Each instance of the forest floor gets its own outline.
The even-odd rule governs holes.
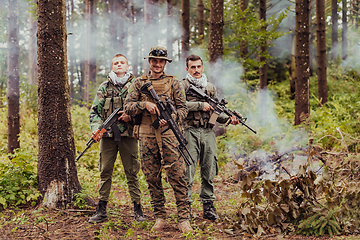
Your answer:
[[[143,208],[147,221],[138,223],[133,220],[133,208],[124,183],[118,182],[113,182],[112,193],[108,207],[108,213],[109,221],[100,224],[88,223],[89,217],[95,213],[95,201],[93,201],[92,206],[84,209],[74,209],[77,207],[72,206],[65,209],[50,209],[40,206],[12,209],[6,209],[0,212],[0,240],[15,239],[133,239],[260,239],[279,240],[277,239],[306,240],[345,239],[350,240],[360,239],[360,236],[339,236],[331,237],[327,235],[320,237],[297,235],[293,233],[289,235],[281,235],[277,234],[275,229],[267,232],[259,237],[255,237],[239,231],[234,228],[233,219],[236,219],[236,215],[241,197],[239,184],[229,180],[232,173],[227,175],[223,174],[215,177],[214,182],[217,200],[215,202],[215,206],[220,217],[217,221],[213,222],[202,218],[202,205],[199,199],[198,195],[200,187],[200,180],[194,181],[193,191],[194,201],[192,205],[192,214],[194,218],[191,224],[195,231],[194,235],[187,235],[180,233],[177,223],[177,217],[175,201],[172,190],[169,184],[165,181],[164,187],[166,199],[166,209],[168,217],[166,226],[162,233],[150,232],[155,220],[150,203],[149,190],[143,191],[143,196],[142,200]],[[147,189],[144,184],[143,188]],[[94,188],[94,192],[98,191]]]

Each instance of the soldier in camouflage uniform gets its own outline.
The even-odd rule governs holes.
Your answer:
[[[143,214],[140,203],[141,193],[137,175],[140,169],[140,163],[138,160],[138,142],[133,136],[133,120],[131,116],[123,113],[117,123],[118,131],[115,129],[111,135],[107,134],[103,136],[100,141],[100,158],[99,162],[100,176],[99,202],[96,214],[89,219],[89,222],[102,222],[107,220],[106,207],[109,198],[111,187],[113,170],[115,161],[119,151],[126,176],[129,193],[134,206],[134,217],[136,221],[144,221],[146,220]],[[121,54],[116,54],[112,60],[112,71],[109,73],[108,80],[102,83],[99,87],[90,112],[90,126],[92,131],[97,130],[100,125],[110,116],[115,109],[123,107],[124,100],[127,94],[129,87],[135,76],[128,72],[129,67],[128,62],[125,56]]]
[[[151,196],[151,201],[156,219],[156,223],[151,230],[161,232],[165,224],[166,213],[165,208],[165,200],[164,191],[162,185],[162,169],[165,170],[170,184],[173,188],[177,206],[179,227],[180,231],[185,233],[191,231],[193,231],[188,220],[189,208],[187,193],[187,185],[185,179],[185,164],[176,147],[179,143],[171,130],[161,134],[161,130],[165,128],[167,123],[164,119],[160,120],[160,127],[155,130],[151,124],[155,121],[159,115],[159,110],[154,100],[148,95],[141,92],[141,86],[150,81],[160,99],[165,102],[166,96],[170,99],[176,109],[176,114],[174,114],[174,120],[178,122],[182,121],[187,113],[185,94],[177,79],[173,76],[165,75],[164,68],[167,62],[173,61],[167,57],[167,51],[165,47],[156,46],[151,48],[148,58],[150,66],[150,72],[136,79],[131,86],[127,97],[125,101],[125,113],[131,115],[142,114],[142,119],[139,128],[140,154],[142,170],[145,176]]]
[[[203,218],[215,221],[218,217],[213,202],[215,200],[213,179],[218,173],[218,166],[216,154],[217,151],[215,133],[213,129],[214,123],[210,119],[213,113],[213,108],[204,100],[190,95],[186,95],[187,105],[189,110],[188,114],[183,123],[185,131],[184,137],[189,141],[187,146],[196,163],[189,166],[187,166],[186,177],[188,189],[188,195],[191,204],[192,187],[194,179],[197,163],[199,161],[201,176],[201,183],[200,198],[203,204]],[[212,83],[208,82],[206,76],[203,72],[204,70],[202,60],[199,56],[191,55],[186,60],[186,69],[188,73],[185,79],[180,82],[185,90],[192,84],[203,91],[209,96],[213,98],[217,98],[216,88]],[[226,114],[222,113],[217,117],[216,121],[220,123],[225,123],[228,121],[235,125],[240,122],[235,117],[229,118]]]

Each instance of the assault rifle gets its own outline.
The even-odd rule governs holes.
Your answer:
[[[240,113],[236,111],[232,111],[225,106],[228,102],[224,99],[221,99],[220,103],[217,98],[212,98],[196,87],[192,84],[190,84],[190,85],[186,91],[186,95],[187,94],[203,99],[211,105],[214,110],[214,114],[210,118],[209,123],[214,124],[219,114],[223,112],[230,117],[235,116],[243,126],[247,127],[250,130],[256,134],[256,133],[257,132],[250,127],[244,122],[248,119],[247,118],[243,118],[241,114]]]
[[[167,128],[162,130],[161,133],[162,134],[170,129],[172,130],[179,143],[177,148],[182,157],[184,158],[185,162],[188,166],[195,162],[186,146],[188,142],[183,135],[180,130],[177,124],[174,120],[171,114],[176,111],[169,98],[166,99],[166,104],[160,99],[153,87],[151,81],[143,85],[140,89],[142,93],[149,95],[155,100],[158,108],[160,112],[160,116],[151,124],[157,130],[160,126],[159,121],[162,119],[166,120],[168,124]],[[182,149],[185,149],[187,153],[190,156],[192,163],[184,153]]]
[[[86,148],[76,157],[75,161],[78,161],[81,157],[92,145],[94,143],[100,140],[101,139],[100,137],[101,135],[106,133],[106,132],[110,133],[113,132],[114,134],[114,140],[116,141],[120,141],[121,139],[121,134],[119,129],[116,124],[117,119],[123,114],[118,112],[122,110],[122,108],[118,108],[114,110],[114,111],[102,124],[92,135],[92,136],[88,141],[86,144]]]

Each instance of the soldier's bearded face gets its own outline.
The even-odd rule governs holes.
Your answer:
[[[200,60],[193,61],[189,60],[188,63],[188,68],[187,66],[186,70],[192,77],[197,78],[201,78],[204,70],[202,63],[202,61]]]
[[[165,59],[151,58],[149,59],[150,69],[150,70],[155,73],[162,73],[164,70],[165,64],[166,66],[166,61]]]
[[[128,62],[126,58],[122,56],[118,57],[115,57],[112,61],[112,71],[119,77],[123,77],[129,68]]]

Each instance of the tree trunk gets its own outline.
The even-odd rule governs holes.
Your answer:
[[[296,66],[295,81],[295,125],[298,125],[309,117],[310,110],[309,107],[309,4],[309,0],[296,0],[296,5],[295,9],[296,13],[296,26],[295,30],[296,34],[296,39],[295,62]]]
[[[136,29],[135,28],[135,16],[137,16],[137,12],[134,5],[133,1],[130,1],[130,7],[131,25],[131,32],[132,46],[132,50],[131,54],[132,58],[132,71],[135,76],[138,76],[138,46],[138,38],[136,37],[137,33]]]
[[[30,20],[29,27],[29,35],[30,33],[29,40],[29,78],[28,82],[32,85],[36,85],[37,83],[38,68],[37,67],[37,59],[36,40],[36,34],[37,28],[36,30],[37,25],[36,20],[33,16],[33,13],[29,13],[29,22]],[[36,0],[32,0],[32,4],[36,4]]]
[[[182,34],[181,39],[182,45],[182,49],[181,54],[182,62],[185,61],[185,60],[188,55],[190,48],[189,44],[190,36],[190,1],[188,0],[182,0],[182,9],[181,18]]]
[[[171,59],[173,59],[173,42],[174,38],[173,33],[173,0],[167,0],[167,30],[166,35],[167,33],[166,40],[167,41],[166,45],[168,53],[168,57]],[[172,64],[169,64],[167,67],[167,71],[169,72],[173,72],[173,68],[174,68]]]
[[[95,85],[96,81],[96,33],[95,35],[96,27],[96,13],[95,0],[85,0],[85,17],[86,21],[85,46],[85,60],[84,79],[83,77],[84,83],[84,90],[83,94],[84,98],[83,99],[86,103],[90,103],[90,86]]]
[[[204,5],[203,0],[198,0],[198,22],[199,40],[199,45],[202,45],[204,42]]]
[[[68,30],[71,35],[69,35],[69,50],[70,54],[69,59],[69,63],[70,83],[70,98],[71,104],[73,103],[74,99],[74,69],[76,65],[75,64],[75,50],[74,46],[75,44],[73,34],[73,21],[74,5],[74,1],[72,0],[70,0],[68,4],[68,10],[67,8],[68,14],[68,26],[69,26]]]
[[[7,149],[7,153],[14,153],[14,149],[20,148],[20,142],[19,138],[20,130],[19,103],[19,95],[20,97],[19,88],[19,40],[18,17],[18,0],[12,0],[8,2],[8,40],[7,44],[8,52],[8,61],[7,70],[8,74],[7,81],[7,95],[8,111],[7,115],[8,129],[8,135],[7,133],[8,140]]]
[[[310,26],[309,28],[310,32],[309,43],[309,76],[313,76],[314,72],[314,62],[315,62],[317,58],[315,52],[316,51],[314,45],[314,43],[316,35],[316,24],[312,24],[311,20],[311,16],[310,17],[309,22]],[[311,12],[310,14],[311,15]]]
[[[148,36],[145,35],[152,33],[152,31],[155,31],[155,25],[157,24],[158,20],[158,0],[145,0],[144,3],[144,22],[145,28],[143,32],[144,36],[143,35],[143,39],[146,39]],[[155,34],[155,39],[151,39],[152,41],[146,41],[145,40],[143,50],[144,48],[144,53],[146,56],[149,52],[151,47],[151,43],[154,42],[157,46],[158,42],[158,38]],[[149,65],[147,61],[143,61],[143,68],[146,74],[149,70]]]
[[[127,12],[127,3],[124,1],[118,1],[116,11],[117,11],[116,18],[116,24],[118,36],[117,45],[118,45],[119,53],[123,53],[126,57],[128,53],[127,54],[128,47],[127,49],[126,43],[127,25],[129,25],[125,22],[127,18],[126,14]]]
[[[39,144],[38,163],[38,189],[42,195],[43,205],[54,208],[57,207],[64,207],[72,201],[74,194],[79,192],[81,187],[77,177],[77,171],[75,161],[75,150],[74,139],[71,121],[69,88],[68,77],[66,44],[67,36],[65,10],[65,0],[38,0],[37,10],[38,18],[37,44],[38,48],[39,77],[38,88],[38,102],[39,106],[38,125]]]
[[[327,86],[327,73],[326,69],[327,69],[326,46],[326,38],[325,29],[326,25],[325,18],[325,0],[316,0],[316,12],[317,34],[317,65],[318,87],[318,95],[320,104],[324,104],[328,101]]]
[[[240,56],[243,60],[244,59],[246,58],[248,54],[248,50],[247,43],[245,41],[241,41],[240,44]],[[241,0],[241,10],[244,12],[247,8],[247,1],[245,0]],[[244,17],[243,22],[246,22],[246,18],[245,19]],[[265,13],[265,18],[266,16],[266,11]],[[247,71],[247,69],[244,70]]]
[[[290,91],[290,99],[294,100],[295,98],[295,89],[296,69],[295,71],[296,67],[295,61],[296,63],[295,57],[296,41],[296,35],[292,33],[293,37],[292,36],[292,40],[291,57],[289,69],[289,73]]]
[[[224,0],[211,0],[210,13],[209,37],[209,44],[208,48],[209,52],[209,60],[210,64],[216,63],[215,62],[219,59],[223,60],[222,59],[223,49],[223,28],[224,24],[223,19],[223,12]]]
[[[261,64],[264,64],[260,67],[259,71],[260,83],[260,89],[266,89],[267,87],[267,61],[266,57],[262,56],[266,51],[267,49],[265,44],[267,44],[264,41],[263,45],[260,46],[260,55],[259,59]],[[259,13],[260,21],[266,21],[266,0],[259,0]],[[266,27],[264,27],[260,30],[262,31],[266,31]]]
[[[338,55],[338,23],[337,0],[331,0],[332,6],[332,46],[331,57],[334,62],[337,59]]]
[[[342,0],[343,9],[342,10],[342,58],[344,61],[347,57],[347,2],[346,0]]]
[[[220,62],[222,61],[223,49],[223,24],[224,26],[223,18],[223,14],[224,0],[211,0],[210,11],[209,37],[209,44],[208,48],[209,52],[209,60],[210,66],[209,73],[209,80],[217,86],[217,90],[219,98],[221,98],[223,94],[222,88],[215,81],[215,76],[222,76],[222,66],[215,66],[215,63],[220,60]],[[214,130],[216,136],[223,135],[226,131],[225,127],[220,126],[219,124],[215,124]]]

